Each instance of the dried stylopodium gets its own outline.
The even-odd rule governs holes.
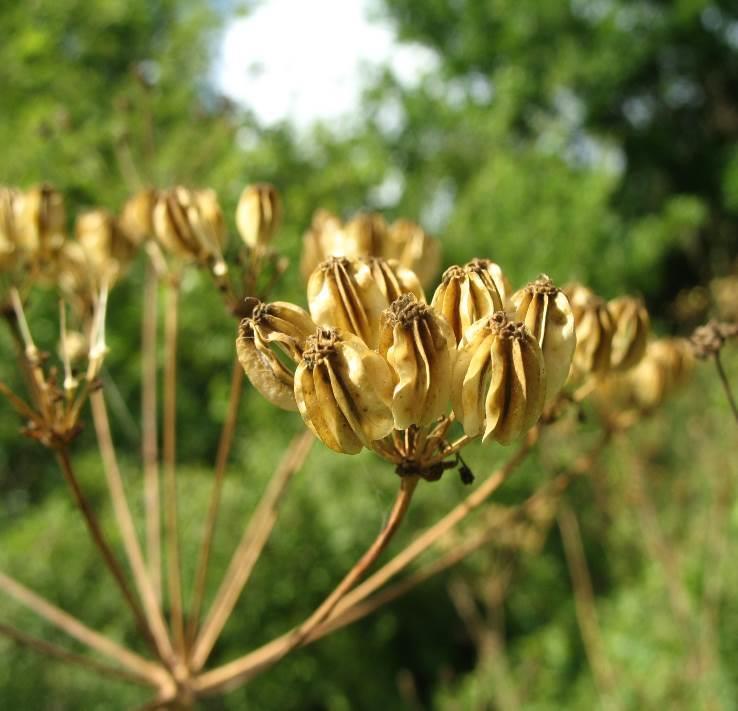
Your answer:
[[[332,257],[319,265],[308,280],[307,291],[310,314],[315,322],[321,326],[332,326],[359,336],[368,345],[372,348],[376,347],[381,313],[387,307],[387,302],[372,274],[369,265],[356,259],[344,257]]]
[[[240,197],[236,213],[236,222],[239,233],[247,246],[252,249],[261,248],[270,243],[280,224],[282,211],[280,197],[274,185],[263,183],[248,186],[244,189]]]
[[[546,371],[546,390],[545,405],[551,404],[565,383],[569,373],[576,345],[576,339],[572,309],[564,292],[556,287],[547,275],[543,275],[515,293],[510,300],[515,313],[515,319],[524,323],[541,347]]]
[[[543,356],[538,343],[522,322],[511,321],[504,312],[498,311],[488,318],[479,320],[467,330],[459,346],[452,377],[452,401],[454,413],[469,437],[483,433],[483,442],[491,438],[503,444],[508,443],[529,429],[541,416],[545,395],[545,372]]]
[[[614,328],[610,361],[610,368],[615,371],[625,371],[635,366],[642,358],[646,350],[650,328],[650,321],[648,313],[642,301],[636,298],[625,296],[614,299],[608,302],[608,309],[612,317]]]
[[[475,259],[462,266],[452,266],[444,272],[441,283],[435,291],[432,301],[432,305],[436,311],[445,317],[451,326],[457,341],[460,342],[466,330],[479,319],[505,309],[506,296],[509,292],[506,279],[500,267],[492,261],[483,259]]]
[[[574,379],[590,375],[601,376],[608,372],[610,368],[614,324],[606,303],[588,288],[579,284],[570,284],[563,288],[570,303],[574,317],[576,336],[576,344],[571,375]]]
[[[392,410],[396,429],[406,429],[412,425],[424,426],[429,424],[447,412],[451,383],[451,371],[455,354],[455,338],[447,322],[428,305],[420,302],[413,294],[405,294],[394,301],[382,316],[378,350],[387,360],[393,371],[395,379],[392,401]]]
[[[271,403],[285,410],[297,410],[294,394],[294,368],[289,368],[285,361],[289,359],[296,365],[302,358],[305,340],[318,329],[307,312],[295,305],[287,302],[262,303],[255,299],[247,299],[246,310],[251,314],[240,322],[239,333],[236,344],[239,361],[254,387]]]
[[[339,452],[353,454],[390,434],[393,428],[392,403],[393,377],[389,366],[383,357],[371,349],[356,335],[333,328],[319,328],[306,342],[302,360],[294,375],[295,397],[301,415],[314,434],[329,447]]]

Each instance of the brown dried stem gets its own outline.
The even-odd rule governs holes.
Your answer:
[[[97,390],[91,394],[90,398],[94,424],[103,461],[106,478],[116,519],[128,561],[131,568],[138,593],[142,601],[149,628],[155,640],[159,656],[173,669],[175,663],[174,654],[156,593],[147,570],[127,499],[112,439],[105,402],[102,390]]]
[[[226,468],[234,437],[243,386],[244,371],[236,358],[233,366],[230,392],[227,412],[221,433],[217,452],[213,487],[206,519],[205,530],[199,554],[188,624],[187,639],[190,644],[195,640],[200,621],[201,611],[207,580],[209,559],[219,510]]]
[[[65,633],[98,653],[115,661],[155,686],[159,686],[166,677],[165,670],[88,627],[78,619],[70,615],[10,577],[0,572],[0,589],[16,601]]]
[[[722,364],[719,351],[714,352],[714,360],[717,372],[726,395],[735,420],[738,424],[738,406],[734,398],[730,384]]]
[[[157,432],[157,361],[158,281],[156,269],[151,262],[147,262],[143,301],[142,332],[142,452],[144,483],[144,500],[146,535],[146,547],[149,572],[157,599],[161,601],[161,524]]]
[[[308,430],[296,436],[292,441],[269,483],[249,523],[233,556],[210,610],[193,646],[189,667],[195,672],[203,667],[212,649],[236,604],[269,537],[276,521],[279,503],[292,477],[299,469],[307,456],[314,441],[314,437]]]
[[[174,647],[180,655],[184,655],[184,627],[181,579],[181,566],[178,529],[176,468],[176,401],[178,309],[179,285],[175,277],[171,279],[166,288],[165,325],[164,405],[163,459],[164,477],[164,505],[167,554],[167,578],[169,595],[170,617]]]

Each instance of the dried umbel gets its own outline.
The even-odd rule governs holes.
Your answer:
[[[262,303],[255,299],[249,299],[246,310],[252,313],[240,322],[236,344],[239,361],[254,387],[271,403],[285,410],[296,410],[293,375],[294,367],[290,368],[288,362],[298,363],[302,357],[305,340],[318,329],[307,312],[295,305],[287,302]]]
[[[64,245],[66,216],[63,199],[60,193],[48,185],[44,184],[30,189],[22,195],[18,212],[17,233],[17,241],[19,246],[30,255],[33,261],[45,264]]]
[[[302,360],[294,375],[295,397],[299,410],[308,427],[329,447],[339,452],[353,454],[390,434],[393,428],[392,403],[393,380],[391,370],[385,359],[366,345],[362,340],[350,333],[332,328],[319,328],[306,342]]]
[[[137,245],[154,236],[153,213],[158,197],[157,191],[152,188],[147,188],[140,191],[127,200],[122,209],[118,222],[121,230],[130,242]]]
[[[573,360],[572,377],[577,378],[588,375],[601,376],[608,372],[610,368],[614,324],[606,303],[588,288],[578,284],[570,284],[563,288],[569,300],[574,317],[576,337],[576,347]]]
[[[411,270],[401,266],[397,260],[392,259],[388,260],[378,257],[366,257],[361,260],[369,266],[372,276],[389,305],[403,294],[413,294],[419,301],[425,301],[425,295],[422,287],[415,273]]]
[[[321,326],[332,326],[359,336],[369,347],[376,348],[380,315],[388,303],[373,277],[369,265],[356,259],[341,257],[333,257],[321,263],[315,270],[308,280],[307,293],[310,313],[314,321]]]
[[[504,309],[508,291],[505,278],[499,266],[490,260],[475,259],[462,266],[452,266],[444,272],[441,283],[435,291],[432,301],[432,307],[447,319],[455,335],[457,342],[460,342],[466,331],[473,323],[482,318]]]
[[[204,264],[212,264],[214,271],[222,273],[225,269],[222,253],[226,238],[226,232],[222,214],[213,190],[191,190],[181,186],[160,192],[153,214],[153,223],[155,235],[165,249],[173,255],[187,261],[191,260]]]
[[[625,371],[635,366],[642,358],[646,350],[650,328],[650,321],[648,313],[641,299],[626,296],[617,298],[608,302],[608,309],[612,318],[614,329],[610,360],[610,368],[615,371]]]
[[[522,321],[540,345],[545,365],[546,377],[546,390],[545,405],[549,405],[556,397],[566,381],[570,370],[576,344],[573,312],[566,296],[545,274],[515,293],[511,299],[516,321]]]
[[[483,432],[483,441],[493,439],[503,444],[509,443],[530,428],[541,416],[545,395],[545,371],[542,351],[537,341],[523,323],[510,320],[504,312],[499,311],[489,317],[478,321],[467,330],[459,346],[452,376],[452,399],[453,409],[466,434],[472,437]]]
[[[119,277],[134,256],[136,247],[120,229],[114,216],[106,210],[100,209],[86,212],[78,216],[75,230],[77,241],[82,248],[86,259],[96,281],[110,284]]]
[[[271,241],[280,224],[282,211],[280,197],[275,187],[265,183],[247,186],[243,191],[240,197],[236,213],[236,222],[239,233],[246,245],[252,249],[264,247]]]
[[[382,316],[378,350],[387,360],[393,371],[395,383],[392,398],[392,410],[396,429],[405,429],[413,425],[423,426],[429,424],[447,412],[450,395],[452,365],[455,355],[455,338],[445,319],[436,314],[430,306],[421,302],[412,294],[405,294],[394,301]]]

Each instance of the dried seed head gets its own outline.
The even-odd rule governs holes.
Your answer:
[[[165,249],[174,255],[186,260],[193,260],[203,264],[213,262],[219,270],[223,270],[222,250],[225,244],[226,234],[222,213],[218,204],[215,192],[211,190],[192,190],[182,187],[177,187],[160,192],[153,214],[153,222],[155,235]]]
[[[307,312],[293,304],[285,302],[262,303],[255,299],[248,299],[247,309],[251,315],[240,322],[236,346],[240,363],[255,388],[271,403],[288,410],[296,410],[293,371],[288,365],[288,360],[298,363],[302,357],[305,341],[317,328]]]
[[[157,200],[157,191],[151,187],[140,191],[128,199],[122,208],[119,223],[120,228],[130,242],[137,245],[154,236],[153,213]]]
[[[401,265],[414,271],[422,284],[427,286],[437,275],[440,268],[441,257],[440,242],[430,236],[416,223],[406,219],[397,219],[389,228],[382,256],[396,258]]]
[[[247,246],[253,249],[264,246],[271,242],[280,225],[282,212],[280,196],[272,184],[262,183],[248,186],[244,189],[240,197],[236,213],[236,222],[239,233]]]
[[[387,360],[394,373],[394,385],[392,408],[396,429],[405,429],[412,425],[428,425],[447,411],[451,384],[451,371],[455,353],[456,341],[448,323],[427,304],[418,301],[415,295],[407,293],[396,299],[382,315],[378,350]]]
[[[555,399],[568,377],[576,344],[573,313],[566,295],[544,274],[515,293],[511,298],[516,320],[523,322],[540,345],[544,359],[546,375],[546,392],[545,405],[549,404]]]
[[[458,350],[452,376],[452,401],[454,413],[464,428],[466,434],[473,437],[482,432],[484,441],[491,438],[505,445],[529,429],[541,415],[545,394],[545,373],[543,356],[539,344],[522,322],[510,321],[505,312],[497,312],[490,317],[477,321],[466,332]]]
[[[18,229],[17,236],[18,244],[35,259],[39,260],[43,263],[50,259],[64,245],[66,216],[62,194],[48,185],[44,184],[27,190],[21,197],[17,223]]]
[[[361,260],[369,266],[372,276],[379,287],[386,300],[390,304],[403,294],[412,293],[420,301],[425,301],[425,295],[422,287],[416,275],[410,269],[403,267],[394,259],[386,260],[379,257],[365,257]]]
[[[302,360],[295,373],[295,397],[301,415],[314,434],[331,449],[350,454],[358,453],[363,447],[390,434],[393,428],[393,420],[391,408],[393,382],[390,367],[382,356],[367,347],[363,341],[352,334],[332,328],[319,328],[306,342]]]
[[[432,304],[436,311],[445,317],[453,329],[457,342],[460,342],[466,330],[476,321],[504,309],[508,289],[506,280],[499,266],[490,260],[474,259],[462,267],[452,266],[444,272],[441,283],[434,293]]]
[[[109,285],[121,275],[135,254],[135,246],[120,229],[114,216],[105,210],[100,209],[87,212],[78,216],[76,223],[76,237],[83,250],[92,273],[90,277],[97,281],[106,280]]]
[[[609,371],[611,358],[612,340],[614,333],[614,324],[606,303],[589,289],[579,284],[570,284],[563,288],[570,303],[574,317],[576,337],[576,343],[571,376],[577,378],[587,375],[603,375]]]
[[[307,293],[310,313],[314,321],[321,326],[333,326],[359,336],[371,347],[376,347],[381,311],[387,306],[387,302],[375,280],[368,265],[358,260],[345,257],[333,257],[319,264],[308,280]]]
[[[650,321],[648,313],[643,303],[640,299],[624,296],[608,302],[608,309],[612,317],[614,328],[610,361],[611,369],[617,371],[625,371],[635,366],[644,355],[650,330]]]

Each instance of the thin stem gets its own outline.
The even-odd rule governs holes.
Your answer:
[[[25,646],[35,651],[67,663],[81,667],[100,675],[139,685],[159,687],[150,677],[109,665],[84,655],[76,653],[60,646],[32,636],[4,623],[0,623],[0,635],[20,645]]]
[[[598,619],[590,573],[587,564],[578,523],[575,515],[567,504],[562,504],[559,511],[558,523],[573,589],[576,614],[586,654],[602,701],[612,694],[614,687],[614,679],[613,670],[605,653]]]
[[[111,659],[158,686],[166,674],[163,668],[147,660],[97,632],[10,577],[0,572],[0,589],[16,601],[82,644]]]
[[[176,469],[176,389],[177,367],[177,327],[179,284],[173,279],[167,286],[167,296],[165,314],[164,428],[163,439],[165,528],[167,552],[167,573],[172,633],[175,650],[180,654],[184,654],[184,629],[181,581],[181,566],[178,530]]]
[[[205,530],[198,560],[187,634],[188,642],[194,641],[200,621],[201,611],[207,580],[209,560],[220,504],[225,472],[234,437],[243,386],[244,370],[236,358],[233,367],[228,407],[220,438],[216,459],[215,472],[212,492],[205,525]]]
[[[119,562],[105,539],[97,519],[88,501],[82,492],[75,474],[66,448],[62,447],[56,451],[57,459],[76,504],[81,512],[93,541],[110,571],[115,579],[126,602],[132,611],[137,625],[146,640],[150,642],[155,651],[157,648],[147,622],[139,604],[131,591],[123,570]]]
[[[719,352],[716,351],[714,355],[714,360],[716,368],[735,420],[738,422],[738,406],[735,401],[729,381],[725,372],[721,361]]]
[[[144,499],[147,559],[149,572],[157,599],[161,601],[161,527],[157,432],[157,324],[158,316],[157,289],[158,281],[156,269],[151,263],[147,262],[143,302],[142,335],[142,451],[144,482]]]
[[[189,667],[196,672],[203,667],[246,584],[267,542],[277,518],[278,506],[292,477],[301,467],[315,439],[308,430],[296,436],[290,444],[283,458],[271,479],[250,521],[232,558],[227,571],[200,632],[193,646]]]
[[[109,422],[103,394],[100,389],[91,394],[90,398],[95,428],[113,508],[125,551],[131,568],[138,593],[142,601],[148,624],[155,641],[159,655],[171,668],[175,664],[174,654],[157,596],[147,570],[126,496],[110,430]]]

